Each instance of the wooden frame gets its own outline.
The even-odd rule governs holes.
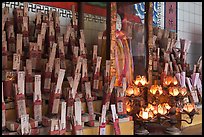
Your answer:
[[[147,14],[145,14],[145,23],[147,38],[145,41],[147,53],[146,58],[146,65],[147,79],[150,83],[151,85],[152,81],[152,59],[153,37],[153,26],[152,28],[153,22],[153,15],[152,17],[153,11],[153,3],[151,2],[146,2],[145,5],[145,10]],[[110,59],[110,55],[111,43],[111,39],[115,39],[110,37],[112,36],[110,36],[112,28],[111,27],[111,4],[117,2],[107,2],[107,17],[106,21],[107,35],[106,43],[107,47],[106,52],[110,54],[107,54],[106,59]],[[140,2],[128,2],[126,3],[122,2],[118,2],[119,5],[122,4],[122,6],[127,6],[127,5],[139,3]]]

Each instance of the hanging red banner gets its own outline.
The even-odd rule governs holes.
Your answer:
[[[165,2],[165,24],[164,22],[165,29],[176,31],[177,27],[177,3],[175,2]]]

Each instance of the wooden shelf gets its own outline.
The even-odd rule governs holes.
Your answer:
[[[130,121],[126,122],[120,122],[119,125],[121,130],[121,134],[124,135],[133,135],[134,131],[134,123],[133,121]],[[12,102],[11,101],[8,105],[8,102],[6,108],[10,108],[8,109],[6,109],[6,120],[13,121],[15,121],[16,117],[16,113],[14,107],[14,103]],[[83,128],[83,135],[98,135],[99,131],[99,127],[98,126],[94,127],[90,127],[85,125]],[[94,111],[100,113],[101,109],[101,105],[102,101],[100,100],[96,100],[98,101],[93,101],[94,109]],[[114,130],[113,125],[109,123],[109,124],[106,125],[106,134],[109,135],[114,135]],[[44,135],[48,133],[48,129],[47,127],[43,127],[41,128],[40,129],[40,135]],[[32,118],[32,105],[28,105],[27,106],[27,112]],[[44,104],[43,105],[43,114],[46,114],[48,110],[48,105]],[[82,107],[85,113],[86,112],[87,112],[86,102],[82,102]],[[66,132],[66,135],[71,135],[71,132]],[[30,104],[32,102],[27,102],[27,105],[28,103]]]
[[[127,121],[129,122],[123,122],[119,123],[120,128],[121,132],[121,135],[133,135],[134,131],[133,128],[134,130],[133,125],[134,125],[133,123],[135,122],[131,121]],[[83,131],[83,135],[98,135],[99,133],[99,128],[98,126],[94,127],[92,127],[84,126]],[[106,135],[115,135],[113,125],[111,124],[107,124],[106,127]],[[48,132],[49,128],[47,127],[43,127],[41,128],[40,129],[40,135],[46,135]],[[66,132],[65,135],[71,135],[71,132]]]

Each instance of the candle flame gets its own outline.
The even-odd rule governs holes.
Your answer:
[[[173,96],[178,96],[179,92],[179,91],[178,87],[170,87],[169,90],[169,94]]]
[[[168,110],[171,108],[168,103],[163,103],[163,106]]]
[[[168,85],[167,86],[171,84],[172,80],[172,77],[170,76],[166,76],[164,79],[164,85]]]
[[[126,107],[126,111],[129,112],[132,110],[130,105],[127,105]]]
[[[137,87],[135,87],[134,90],[134,95],[137,96],[140,94],[140,89]]]
[[[167,111],[166,107],[165,107],[160,104],[158,106],[158,113],[163,114],[161,115],[165,115],[167,112]]]
[[[154,117],[154,113],[150,110],[151,109],[147,107],[147,108],[144,109],[144,108],[141,109],[139,113],[139,117],[140,117],[145,120],[149,118],[153,118]]]
[[[185,87],[181,87],[179,90],[182,96],[185,96],[187,93],[187,89]]]
[[[185,111],[189,112],[189,113],[193,111],[194,107],[195,106],[190,103],[187,104],[185,104],[183,108]]]
[[[175,76],[174,76],[173,80],[173,84],[176,85],[178,84],[178,82]]]
[[[150,89],[150,94],[151,92],[154,96],[157,92],[158,90],[159,94],[160,96],[163,92],[162,87],[157,85],[152,85]]]
[[[131,87],[129,87],[126,91],[127,95],[132,96],[130,95],[134,94],[134,89]]]
[[[141,75],[137,76],[135,81],[133,82],[137,85],[141,84],[143,86],[147,84],[147,78],[146,80],[145,76],[139,76]]]

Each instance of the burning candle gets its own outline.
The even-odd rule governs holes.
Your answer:
[[[156,93],[157,89],[157,85],[152,85],[150,89],[150,94],[151,92],[154,96]]]
[[[144,119],[153,118],[154,115],[152,111],[151,112],[149,108],[145,108],[147,109],[142,108],[139,114],[140,117]]]
[[[187,104],[185,104],[183,108],[185,111],[189,112],[189,113],[193,111],[194,107],[195,106],[189,103]]]
[[[187,93],[187,89],[185,87],[181,87],[180,89],[179,87],[179,90],[182,96],[185,96]]]
[[[163,103],[163,106],[168,110],[171,108],[168,103]]]
[[[177,77],[167,76],[164,78],[164,83],[163,81],[164,86],[169,86],[170,84],[177,85],[178,83],[177,79],[175,78]]]
[[[147,82],[147,81],[145,77],[143,76],[142,75],[140,82],[143,86],[148,83]]]
[[[135,87],[134,90],[134,95],[137,96],[140,94],[140,89],[137,87]]]
[[[177,96],[179,93],[179,91],[177,87],[170,87],[169,90],[169,94],[173,96]]]
[[[165,115],[167,113],[167,109],[160,104],[158,106],[158,113],[161,113],[159,114]]]
[[[158,85],[157,90],[159,93],[160,96],[163,92],[163,91],[161,86],[159,86]]]
[[[149,103],[148,104],[147,108],[148,108],[152,111],[155,109],[153,105]]]
[[[160,96],[163,92],[162,87],[157,85],[152,85],[150,89],[150,94],[151,92],[154,96],[157,92],[157,90]]]
[[[178,84],[178,82],[175,76],[174,76],[173,80],[173,84],[176,85]]]
[[[143,87],[146,83],[147,85],[147,81],[145,77],[143,76],[139,76],[141,75],[137,76],[135,81],[133,82],[137,85],[141,84]]]
[[[169,86],[170,85],[172,81],[172,77],[170,76],[166,76],[164,79],[164,85]]]
[[[134,94],[134,89],[131,87],[129,87],[126,91],[127,95],[130,96],[133,94]]]
[[[155,115],[159,113],[158,112],[155,108],[155,110],[153,110],[153,112]]]
[[[144,119],[148,119],[148,112],[145,112],[145,110],[142,114],[142,118]]]
[[[126,111],[129,112],[132,110],[130,105],[127,105],[126,107]]]

